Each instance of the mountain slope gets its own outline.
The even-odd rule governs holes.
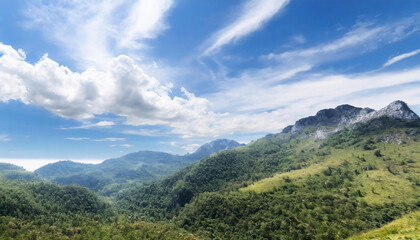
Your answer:
[[[133,217],[151,220],[171,219],[184,228],[211,238],[233,239],[258,238],[304,239],[308,238],[331,239],[341,239],[362,231],[380,226],[408,212],[418,209],[420,188],[419,176],[420,168],[420,119],[402,104],[398,101],[378,111],[359,109],[347,105],[334,110],[321,111],[311,120],[299,120],[295,125],[297,130],[292,132],[294,125],[281,133],[267,136],[243,147],[219,153],[183,169],[173,175],[151,185],[133,189],[119,195],[119,207],[123,213],[129,214]],[[327,133],[320,139],[319,130]]]
[[[109,159],[99,164],[89,164],[77,163],[70,161],[63,161],[47,165],[36,170],[35,172],[40,175],[53,182],[64,185],[75,184],[87,187],[105,196],[110,196],[124,188],[136,186],[144,182],[155,180],[176,170],[199,160],[207,156],[220,151],[234,148],[241,145],[233,140],[219,139],[201,146],[196,152],[182,156],[169,154],[164,152],[142,151],[128,154],[119,158]]]
[[[159,223],[149,223],[140,221],[130,222],[118,218],[110,205],[99,198],[89,189],[78,186],[60,186],[56,184],[32,182],[10,181],[0,181],[0,239],[192,239],[199,239],[191,234],[171,224]],[[16,169],[16,166],[7,166],[8,168]]]
[[[30,182],[37,181],[42,181],[42,178],[37,174],[27,171],[21,167],[12,164],[6,163],[0,163],[0,180],[4,181],[8,181],[13,180]]]
[[[356,235],[347,239],[349,240],[365,240],[372,239],[376,240],[383,239],[417,239],[420,235],[420,211],[418,211],[408,214],[383,226],[383,227],[369,231],[365,233]]]

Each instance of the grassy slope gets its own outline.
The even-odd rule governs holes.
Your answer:
[[[253,183],[236,191],[232,189],[211,193],[200,194],[179,213],[180,225],[193,232],[200,232],[208,236],[226,238],[248,238],[252,235],[271,238],[282,237],[286,239],[304,237],[341,239],[357,232],[378,227],[414,209],[418,209],[420,194],[419,166],[420,162],[420,147],[419,126],[404,125],[398,122],[389,121],[384,119],[380,128],[368,126],[356,132],[344,131],[324,140],[319,141],[299,136],[281,147],[287,147],[289,153],[285,158],[280,155],[272,155],[280,162],[289,161],[291,166],[298,166],[297,171],[292,168],[280,170],[278,174]],[[270,139],[265,138],[236,151],[249,151],[253,148],[258,149],[264,148],[262,160],[267,158],[270,146]],[[376,121],[372,126],[378,126]],[[291,235],[291,229],[295,235]]]
[[[378,143],[376,149],[367,151],[357,147],[352,147],[345,149],[332,149],[330,155],[321,157],[317,155],[315,162],[322,161],[306,168],[288,172],[276,174],[275,176],[259,181],[239,190],[243,192],[250,191],[254,191],[258,193],[270,191],[277,187],[281,186],[285,179],[292,179],[302,184],[309,175],[320,174],[328,169],[328,167],[333,168],[345,162],[350,163],[350,171],[362,171],[358,169],[364,166],[374,168],[365,174],[360,174],[354,179],[354,184],[361,192],[365,201],[369,203],[377,203],[405,201],[414,197],[419,197],[420,193],[420,189],[418,185],[411,183],[417,178],[420,171],[420,142],[416,142],[412,140],[404,144],[399,145],[390,143]],[[373,154],[379,149],[383,156],[378,157]]]
[[[383,239],[406,240],[410,239],[414,240],[416,239],[420,239],[420,211],[417,211],[410,214],[404,216],[385,225],[378,229],[371,230],[365,233],[359,234],[348,238],[348,240],[360,240],[369,239],[376,240]]]

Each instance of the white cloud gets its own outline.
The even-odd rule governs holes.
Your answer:
[[[181,147],[181,148],[186,151],[186,152],[191,153],[195,152],[200,146],[200,144],[188,144]]]
[[[306,42],[306,38],[302,35],[294,35],[291,37],[293,38],[291,39],[297,43],[302,44]]]
[[[86,129],[98,127],[110,127],[115,125],[115,123],[111,121],[100,121],[96,123],[84,123],[83,125],[74,127],[67,127],[59,128],[63,130],[76,129]]]
[[[121,141],[125,141],[126,139],[127,138],[122,138],[109,137],[107,138],[99,139],[95,139],[93,140],[99,142],[108,141],[112,142]]]
[[[84,137],[68,137],[64,139],[75,141],[87,140],[90,138]]]
[[[81,73],[73,72],[66,67],[62,66],[45,56],[35,64],[30,64],[20,57],[17,51],[3,51],[0,60],[0,97],[0,101],[16,100],[41,106],[48,110],[62,117],[80,120],[86,120],[102,114],[112,113],[126,118],[126,124],[135,125],[152,125],[161,124],[175,127],[174,122],[187,121],[204,117],[209,114],[208,109],[209,103],[206,99],[197,97],[182,87],[183,97],[170,97],[170,86],[163,85],[157,80],[145,74],[141,68],[130,58],[126,56],[120,56],[111,60],[106,71],[101,71],[91,68]],[[83,128],[111,126],[111,121],[101,121],[94,124],[83,125]]]
[[[0,142],[7,142],[13,140],[10,138],[6,135],[1,135],[0,133]]]
[[[414,56],[418,54],[420,54],[420,49],[412,51],[411,52],[402,54],[394,57],[388,60],[383,66],[383,67],[387,67],[395,63],[403,60],[410,57]]]
[[[139,129],[135,130],[126,130],[121,133],[126,134],[133,135],[146,136],[160,136],[165,135],[164,133],[154,129]]]
[[[238,17],[230,24],[213,35],[209,40],[207,44],[208,46],[204,53],[206,56],[218,50],[223,46],[236,41],[253,32],[259,29],[281,9],[286,6],[289,0],[250,0],[243,5]]]
[[[420,104],[420,67],[409,70],[379,73],[364,73],[349,75],[331,75],[309,74],[300,77],[301,81],[283,82],[268,86],[264,83],[258,84],[258,80],[244,84],[207,96],[220,112],[231,110],[229,115],[220,117],[212,123],[212,130],[217,131],[249,133],[258,132],[277,132],[282,128],[302,117],[315,114],[317,110],[334,107],[340,104],[348,103],[353,105],[380,108],[395,100],[400,99],[411,105]]]
[[[380,46],[398,41],[407,37],[412,34],[420,31],[420,15],[418,14],[413,16],[391,24],[380,25],[376,25],[372,23],[358,23],[349,31],[339,38],[331,42],[308,48],[289,51],[281,53],[270,53],[264,57],[268,59],[294,63],[303,62],[314,64],[346,57],[353,55],[360,54],[373,50]]]
[[[173,0],[138,0],[132,7],[127,18],[123,22],[121,25],[123,26],[123,30],[118,38],[118,43],[120,47],[125,48],[137,49],[142,47],[142,44],[138,41],[142,39],[154,38],[161,32],[167,28],[167,27],[162,21],[165,15],[173,4]]]
[[[40,1],[33,2],[26,11],[26,15],[28,19],[25,26],[41,29],[44,33],[53,43],[66,50],[66,54],[73,58],[81,69],[85,69],[89,67],[104,68],[109,60],[125,49],[128,50],[134,50],[145,45],[144,40],[156,37],[160,33],[167,28],[164,22],[165,16],[173,4],[173,0],[94,0],[90,1],[70,0],[59,0],[50,2]]]
[[[134,146],[130,144],[129,144],[123,144],[119,146],[124,147],[129,148]]]
[[[278,72],[273,71],[263,74],[264,71],[246,73],[229,85],[221,86],[222,91],[207,96],[210,101],[205,98],[198,97],[182,88],[185,98],[169,96],[170,89],[157,80],[146,75],[130,58],[122,56],[112,60],[107,71],[91,69],[81,73],[75,73],[46,57],[35,64],[26,63],[19,53],[8,48],[0,58],[0,94],[2,102],[13,99],[41,106],[62,117],[84,120],[99,116],[105,113],[110,113],[127,118],[126,124],[135,125],[162,125],[170,127],[169,134],[179,134],[186,138],[197,136],[213,137],[237,133],[277,132],[284,126],[321,108],[334,106],[340,103],[351,103],[362,106],[380,107],[396,99],[406,100],[409,104],[420,104],[420,67],[409,70],[380,73],[363,73],[355,75],[333,75],[309,74],[298,77],[302,80],[292,82],[284,80],[310,69],[311,65],[294,69],[282,70]],[[104,138],[93,141],[124,141],[126,138]],[[100,125],[111,125],[104,120]],[[412,84],[408,87],[403,87],[404,84]]]

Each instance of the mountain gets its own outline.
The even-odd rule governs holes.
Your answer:
[[[89,189],[79,186],[65,186],[44,182],[30,182],[17,180],[0,181],[0,239],[185,239],[199,239],[191,234],[170,224],[164,223],[149,223],[141,221],[129,222],[118,217],[110,204],[106,202]],[[19,167],[9,164],[0,164],[1,171],[5,170],[22,171]]]
[[[420,119],[403,101],[396,101],[377,111],[367,108],[359,108],[348,105],[341,105],[334,109],[321,110],[314,116],[298,120],[295,124],[286,128],[280,133],[268,135],[243,147],[218,153],[179,170],[170,176],[155,182],[123,191],[118,194],[116,201],[119,211],[133,219],[142,219],[150,221],[172,221],[184,229],[200,236],[216,239],[342,239],[361,232],[379,227],[409,213],[419,209],[420,189]]]
[[[360,108],[349,105],[341,105],[333,109],[325,109],[318,111],[316,115],[300,119],[293,125],[288,126],[283,129],[282,133],[289,133],[296,134],[301,132],[309,127],[317,128],[317,138],[324,138],[330,134],[341,130],[347,127],[354,128],[363,123],[382,117],[389,117],[394,119],[411,120],[419,119],[419,116],[410,109],[403,101],[398,100],[391,103],[387,106],[377,111],[369,108]]]
[[[155,180],[180,168],[188,165],[214,153],[224,150],[235,148],[242,145],[232,140],[220,139],[203,145],[194,153],[181,156],[162,152],[146,151],[141,151],[125,155],[119,158],[109,159],[99,164],[90,164],[78,163],[70,161],[62,161],[55,163],[49,164],[38,169],[34,172],[51,181],[63,185],[76,184],[87,187],[104,196],[110,196],[125,188],[139,185],[145,182]]]
[[[209,156],[212,154],[220,152],[220,151],[232,149],[240,146],[244,146],[246,144],[240,144],[237,142],[233,140],[223,139],[219,139],[213,141],[209,143],[207,143],[198,148],[193,154],[188,154],[184,156],[187,159],[191,159],[193,163],[195,160],[200,159]]]
[[[6,163],[0,163],[0,180],[5,181],[15,180],[19,181],[30,182],[42,181],[42,177],[41,177],[37,174],[27,171],[23,168],[12,164]]]

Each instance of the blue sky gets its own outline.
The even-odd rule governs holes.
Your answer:
[[[269,133],[277,132],[298,119],[316,113],[318,109],[334,107],[344,103],[378,109],[397,99],[405,100],[415,112],[420,113],[420,1],[362,0],[321,1],[311,0],[202,0],[106,0],[102,1],[57,0],[15,1],[0,1],[0,160],[18,163],[32,169],[43,163],[66,159],[93,162],[140,150],[155,150],[182,154],[193,151],[201,144],[217,138],[229,138],[245,143]]]

